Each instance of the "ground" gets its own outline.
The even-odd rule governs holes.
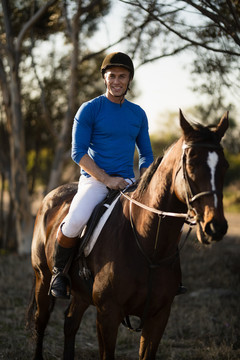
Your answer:
[[[165,360],[240,360],[240,308],[239,304],[240,288],[240,234],[239,230],[240,214],[227,214],[229,229],[227,236],[220,242],[210,246],[205,246],[198,243],[193,234],[181,250],[183,282],[188,289],[187,294],[175,297],[170,317],[156,359]],[[0,256],[0,359],[19,360],[32,359],[33,345],[30,332],[25,329],[25,314],[29,300],[33,274],[29,256],[20,257],[14,254]],[[52,360],[61,359],[63,344],[63,313],[67,304],[66,300],[57,302],[46,332],[44,351],[46,360]],[[95,310],[92,306],[86,313],[77,336],[76,345],[76,359],[93,360],[98,359],[98,349],[95,325]],[[138,345],[140,335],[131,332],[120,326],[116,354],[116,360],[138,360]]]

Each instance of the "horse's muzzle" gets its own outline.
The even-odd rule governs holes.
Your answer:
[[[197,232],[198,240],[203,243],[205,244],[209,244],[213,241],[217,241],[221,240],[226,233],[227,233],[228,225],[227,221],[225,219],[220,222],[213,218],[212,220],[204,224],[200,222],[197,225]]]
[[[210,238],[211,236],[212,241],[217,241],[221,240],[226,233],[228,228],[228,225],[226,220],[224,218],[224,221],[220,222],[219,222],[214,219],[213,219],[206,224],[205,228],[205,232]]]

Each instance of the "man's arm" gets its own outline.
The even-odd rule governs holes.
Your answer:
[[[123,177],[114,177],[109,175],[95,163],[93,159],[87,154],[85,154],[81,159],[79,163],[79,166],[90,175],[98,180],[108,187],[108,188],[117,190],[122,189],[124,189],[128,184]]]

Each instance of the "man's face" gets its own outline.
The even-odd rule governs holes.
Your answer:
[[[106,94],[107,97],[110,101],[119,103],[122,98],[123,98],[128,86],[130,79],[130,73],[127,69],[120,67],[112,67],[108,69],[107,69],[104,75],[104,78],[107,89]]]

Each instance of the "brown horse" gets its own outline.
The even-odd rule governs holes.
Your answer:
[[[93,277],[92,292],[88,288],[85,282],[79,278],[79,262],[74,260],[69,272],[72,282],[71,301],[65,315],[64,333],[65,337],[64,348],[64,359],[74,359],[75,336],[80,324],[82,316],[90,304],[95,305],[97,309],[97,327],[100,355],[101,359],[114,359],[115,346],[117,337],[118,327],[126,316],[133,315],[140,318],[142,330],[139,353],[139,359],[155,359],[157,349],[169,317],[171,305],[177,291],[181,278],[178,244],[184,222],[197,224],[197,235],[200,242],[207,243],[220,240],[227,232],[227,223],[224,217],[222,197],[224,175],[228,165],[225,159],[220,142],[228,126],[228,114],[224,115],[217,126],[213,129],[196,124],[190,126],[180,110],[180,120],[183,136],[169,148],[161,162],[157,159],[145,173],[135,191],[123,194],[117,202],[114,209],[102,230],[94,248],[86,260]],[[29,309],[33,310],[35,301],[37,308],[35,314],[36,348],[34,359],[43,359],[42,354],[43,336],[50,316],[52,299],[48,294],[53,262],[52,258],[57,229],[67,213],[72,199],[77,190],[77,183],[58,187],[47,195],[38,211],[32,243],[32,263],[36,278],[34,299]]]

